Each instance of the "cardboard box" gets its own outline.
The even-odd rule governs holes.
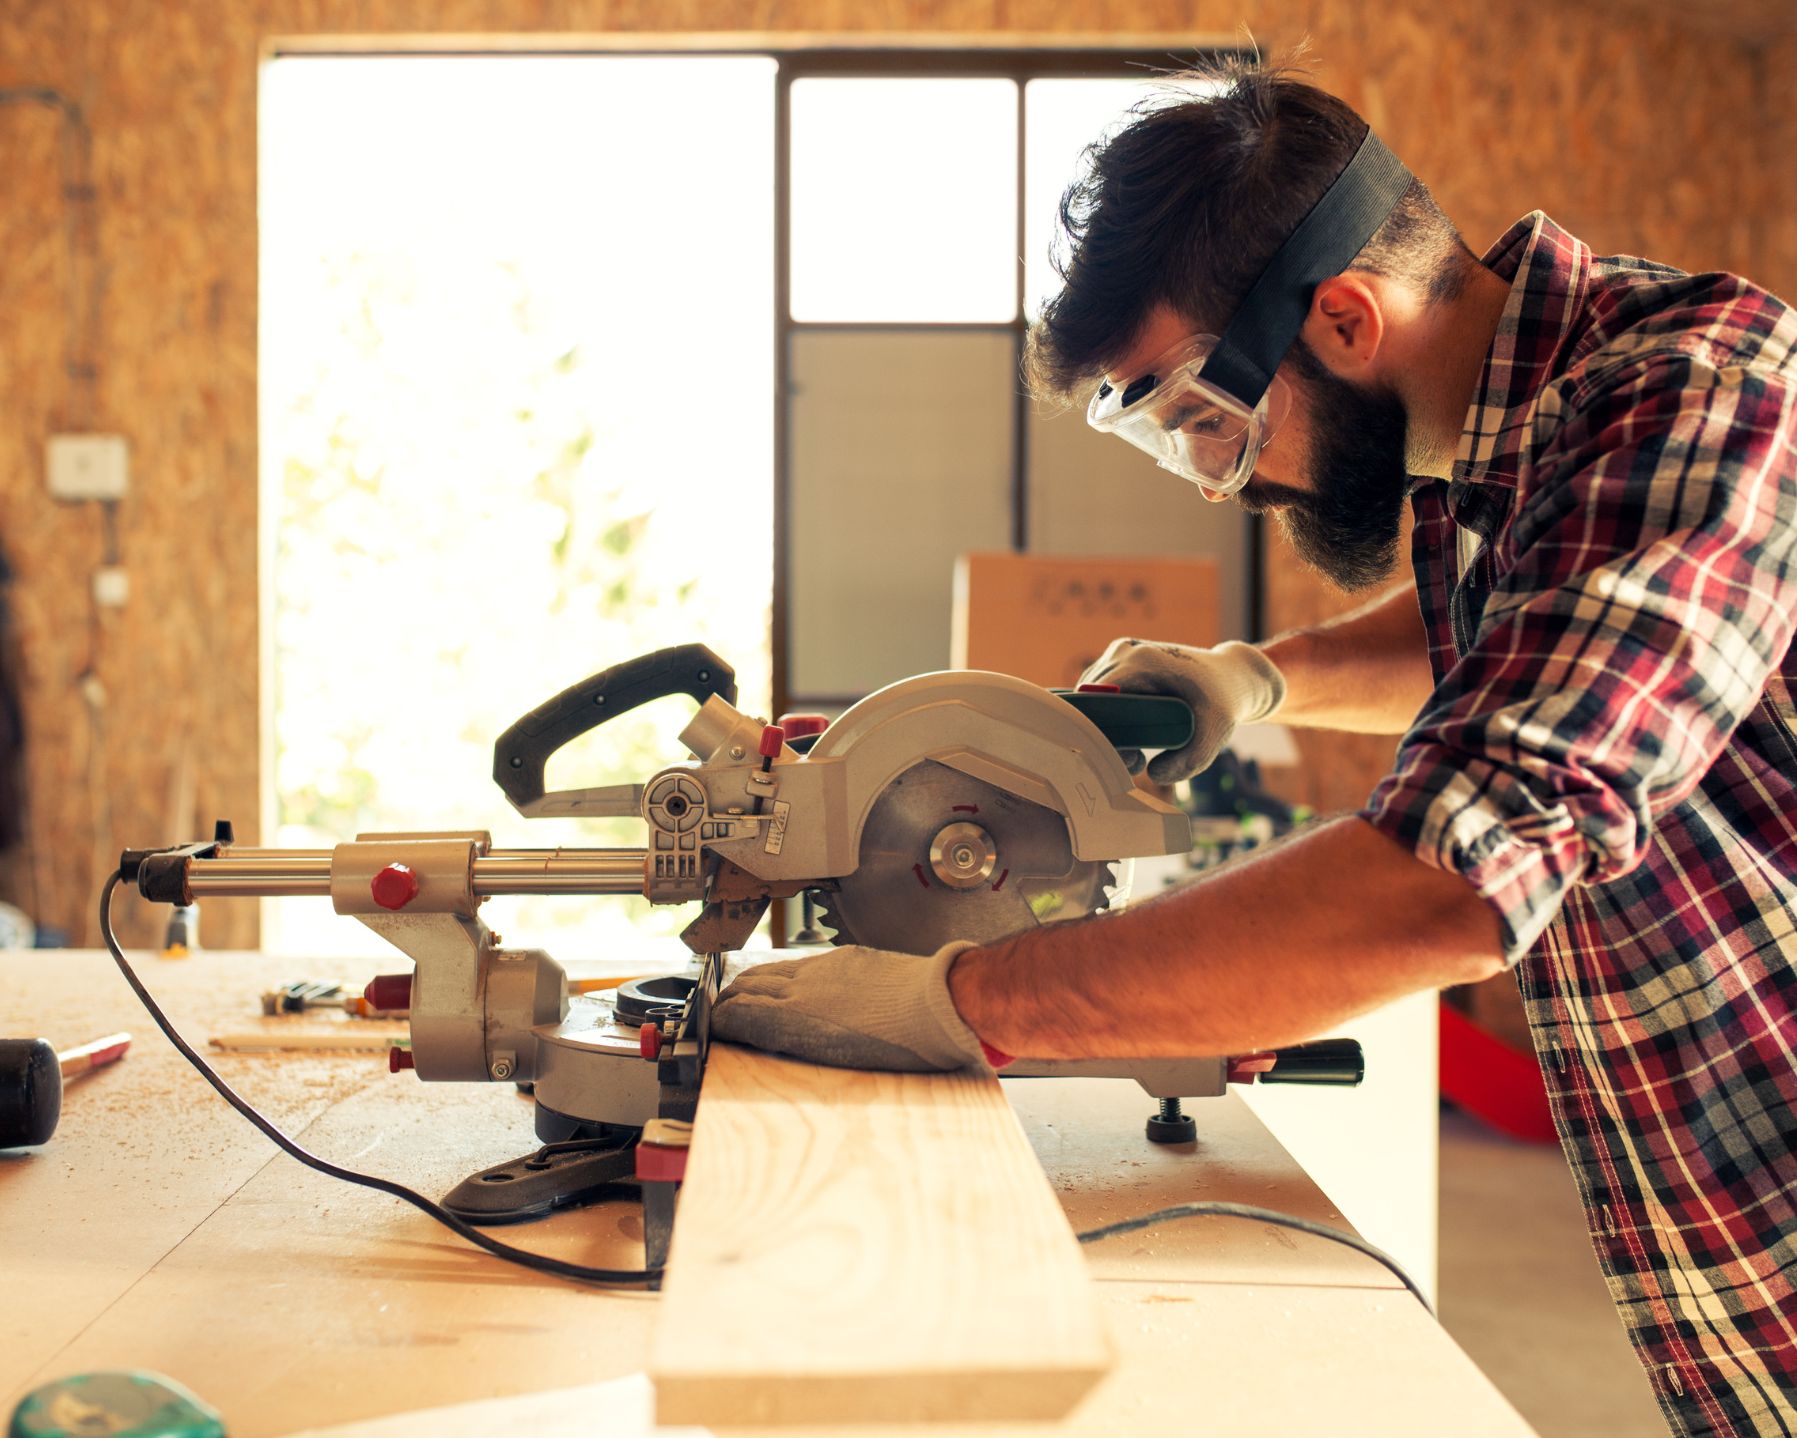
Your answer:
[[[1132,637],[1207,646],[1219,642],[1217,565],[1210,559],[1149,556],[1051,556],[977,552],[959,557],[955,571],[951,666],[1008,673],[1047,687],[1069,687],[1115,638]]]

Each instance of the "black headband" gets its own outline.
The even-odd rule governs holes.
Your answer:
[[[1369,129],[1358,151],[1264,268],[1203,366],[1203,377],[1253,409],[1263,397],[1277,368],[1302,328],[1316,284],[1342,272],[1387,219],[1412,182],[1412,175]]]

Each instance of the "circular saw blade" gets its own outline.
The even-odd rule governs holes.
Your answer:
[[[923,955],[957,939],[984,944],[1039,924],[1087,915],[1107,907],[1116,875],[1110,862],[1075,860],[1063,815],[935,762],[927,760],[902,773],[875,801],[864,824],[857,871],[838,880],[837,891],[819,895],[836,941]],[[948,826],[972,823],[989,835],[995,854],[989,879],[971,887],[946,883],[933,866],[931,844]]]

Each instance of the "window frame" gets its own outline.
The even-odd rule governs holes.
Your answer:
[[[950,333],[1009,334],[1019,375],[1028,331],[1026,266],[1016,265],[1013,318],[1008,322],[907,321],[795,321],[791,311],[791,86],[796,80],[819,78],[915,79],[944,77],[1011,79],[1016,87],[1015,253],[1027,254],[1026,168],[1028,152],[1027,85],[1030,80],[1055,78],[1130,79],[1171,72],[1178,57],[1164,49],[1145,50],[1139,44],[1112,48],[943,48],[933,45],[878,49],[843,47],[770,52],[776,61],[774,112],[775,305],[773,559],[771,642],[773,712],[776,716],[794,709],[841,709],[864,696],[796,692],[792,686],[792,505],[791,380],[793,340],[802,333]],[[1013,553],[1029,551],[1030,399],[1021,383],[1013,387],[1011,411],[1010,542]],[[1250,515],[1246,531],[1246,611],[1250,637],[1259,635],[1262,619],[1262,531],[1260,517]],[[1234,47],[1197,43],[1193,64],[1233,53]]]

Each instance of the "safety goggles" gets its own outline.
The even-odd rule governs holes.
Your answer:
[[[1103,433],[1114,434],[1153,457],[1160,466],[1219,495],[1233,495],[1246,484],[1261,453],[1290,409],[1290,390],[1283,380],[1274,376],[1257,402],[1250,406],[1219,385],[1206,380],[1203,370],[1220,343],[1217,336],[1197,335],[1184,339],[1156,359],[1148,370],[1119,389],[1107,382],[1101,385],[1088,406],[1087,423]]]
[[[1354,156],[1265,266],[1221,336],[1196,335],[1180,342],[1120,389],[1102,383],[1088,407],[1088,422],[1101,432],[1114,433],[1153,456],[1161,466],[1221,496],[1238,492],[1250,479],[1259,456],[1290,409],[1290,391],[1275,373],[1302,330],[1317,284],[1344,271],[1384,223],[1413,182],[1409,172],[1370,130]]]

